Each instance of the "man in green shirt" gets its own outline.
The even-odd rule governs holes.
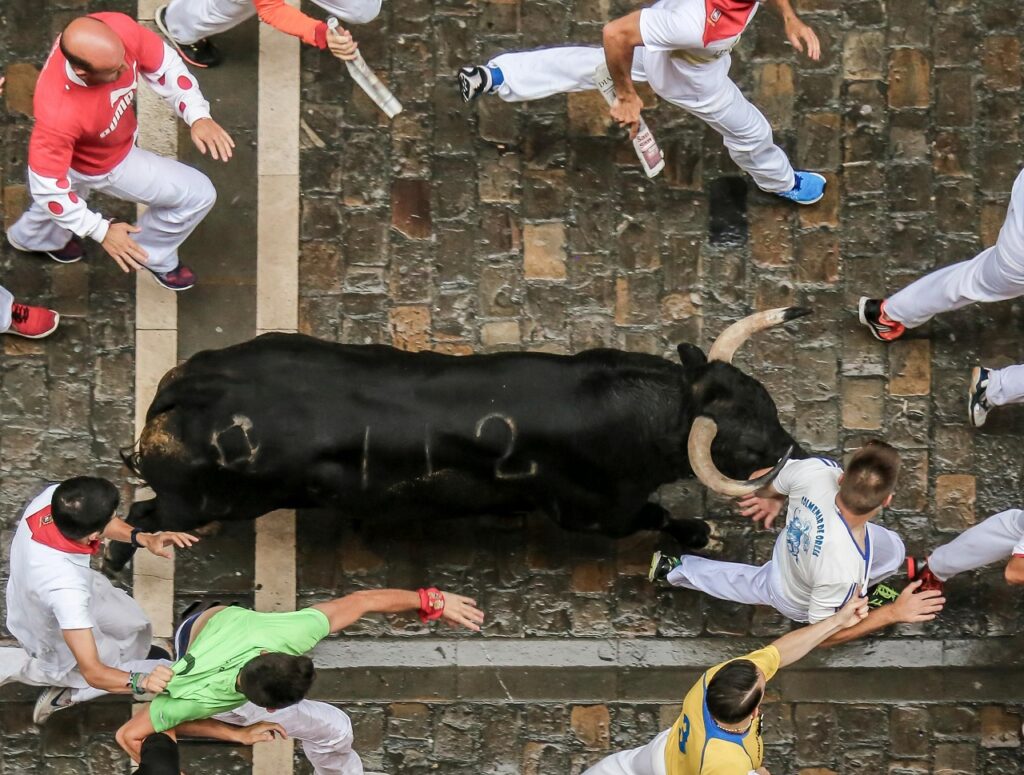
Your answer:
[[[417,591],[393,590],[365,590],[291,613],[260,613],[236,607],[216,607],[185,619],[174,638],[178,660],[171,666],[174,675],[164,691],[153,700],[148,713],[140,713],[116,732],[119,745],[137,762],[143,741],[153,733],[187,734],[241,742],[254,742],[285,734],[299,740],[317,775],[363,775],[362,763],[352,748],[353,738],[351,722],[344,712],[330,704],[305,700],[314,678],[313,662],[306,654],[322,639],[341,630],[370,613],[418,612],[423,622],[440,618],[478,632],[484,616],[472,599],[430,588]],[[253,725],[262,723],[260,734],[253,739]]]

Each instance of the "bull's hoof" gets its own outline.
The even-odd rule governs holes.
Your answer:
[[[213,521],[191,531],[191,532],[200,537],[207,538],[218,536],[223,531],[223,523],[219,521]]]

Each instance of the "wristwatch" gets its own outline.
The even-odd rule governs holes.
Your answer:
[[[142,544],[138,542],[137,536],[144,531],[138,528],[133,528],[131,532],[130,539],[130,543],[132,547],[138,548],[142,548]]]

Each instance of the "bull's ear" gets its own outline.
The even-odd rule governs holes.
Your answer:
[[[698,346],[688,343],[682,343],[677,346],[677,350],[681,363],[687,370],[699,368],[707,363],[707,358],[704,352]]]

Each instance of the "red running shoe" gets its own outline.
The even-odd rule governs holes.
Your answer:
[[[58,328],[60,317],[58,313],[47,308],[14,303],[11,311],[12,321],[11,326],[7,333],[31,339],[41,339],[53,333]]]
[[[197,278],[194,272],[186,265],[180,264],[175,269],[164,272],[157,272],[150,270],[153,275],[159,284],[170,290],[178,292],[192,288],[197,283]]]
[[[907,331],[903,324],[888,317],[885,312],[885,300],[861,297],[859,304],[859,319],[861,323],[868,327],[875,338],[882,341],[890,342],[899,338]]]
[[[920,592],[933,590],[942,591],[944,582],[936,577],[929,567],[926,559],[920,559],[911,557],[907,557],[907,571],[908,577],[911,582],[921,580],[922,584],[918,591]]]

